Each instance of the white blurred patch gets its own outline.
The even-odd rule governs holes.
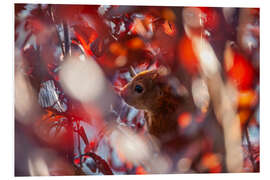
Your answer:
[[[133,30],[135,31],[142,36],[147,38],[151,38],[153,35],[153,27],[151,22],[148,22],[146,26],[142,19],[138,18],[137,17],[134,21],[134,25],[131,29],[130,31],[134,31]]]
[[[20,121],[22,123],[26,124],[31,123],[33,119],[32,115],[38,111],[39,109],[39,105],[36,103],[37,101],[35,92],[32,87],[26,75],[25,75],[21,72],[19,71],[15,73],[15,112],[16,120]]]
[[[242,35],[241,44],[241,45],[244,49],[245,51],[249,52],[253,51],[251,50],[258,47],[258,42],[257,40],[252,33],[247,30],[246,29]],[[248,24],[246,28],[247,29],[252,29],[252,25]]]
[[[60,82],[64,89],[66,93],[73,97],[74,98],[79,100],[83,102],[93,101],[97,99],[104,93],[105,85],[105,81],[103,73],[99,66],[98,66],[94,60],[90,58],[85,61],[82,61],[78,59],[74,58],[70,58],[61,66],[60,75],[59,73]]]
[[[203,26],[202,20],[202,16],[203,14],[199,8],[189,7],[191,8],[184,8],[183,11],[182,15],[184,23],[191,28],[198,28]]]
[[[225,47],[224,54],[224,58],[225,68],[228,72],[233,66],[234,62],[234,53],[231,46],[233,45],[233,42],[227,41]]]
[[[222,11],[225,19],[228,24],[231,24],[233,21],[233,17],[234,19],[233,15],[235,14],[236,10],[236,8],[233,8],[226,7],[222,8]]]
[[[183,158],[179,160],[177,164],[178,171],[182,173],[185,173],[189,171],[191,166],[192,162],[189,158]]]
[[[26,165],[28,165],[29,173],[32,176],[51,176],[70,175],[74,175],[75,173],[72,164],[62,157],[55,151],[53,149],[41,148],[34,147],[31,149],[31,153],[29,153],[28,162]]]
[[[193,80],[192,85],[192,94],[194,101],[195,105],[202,110],[203,109],[207,108],[209,104],[210,97],[208,91],[207,85],[206,84],[203,80],[198,78],[198,79]]]
[[[45,161],[41,156],[33,155],[28,158],[28,164],[29,172],[31,176],[49,176],[50,174],[49,175],[49,170],[47,165]]]
[[[226,90],[227,95],[230,99],[231,103],[231,107],[234,109],[236,109],[238,105],[238,102],[239,92],[235,86],[232,82],[229,81],[225,84],[224,89],[225,90]]]
[[[109,5],[101,5],[100,7],[99,5],[98,12],[100,15],[104,15],[108,10],[111,6]]]
[[[151,173],[165,174],[170,172],[170,170],[172,167],[172,162],[170,158],[164,155],[158,154],[154,154],[157,156],[152,156],[152,158],[150,162],[150,166],[149,166]]]
[[[127,60],[126,56],[119,56],[115,59],[115,63],[117,67],[122,67],[126,65],[127,61]]]
[[[124,155],[125,158],[129,161],[136,164],[140,164],[148,160],[151,155],[151,151],[149,145],[146,140],[130,130],[126,128],[120,127],[122,128],[118,128],[112,133],[111,138],[111,143],[114,149]]]
[[[260,27],[259,26],[259,19],[255,12],[254,14],[251,9],[247,8],[242,8],[244,9],[240,9],[239,14],[239,21],[238,19],[239,24],[237,28],[237,40],[238,44],[243,51],[248,54],[253,53],[253,50],[258,50],[259,46]]]
[[[218,71],[219,73],[220,65],[213,49],[209,43],[204,38],[200,37],[193,37],[192,40],[193,45],[194,49],[196,55],[199,59],[202,70],[206,76],[210,77],[208,76],[215,75]]]
[[[85,55],[84,54],[80,54],[82,55],[79,55],[79,59],[82,61],[85,61],[86,59]]]

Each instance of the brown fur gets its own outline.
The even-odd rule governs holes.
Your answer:
[[[177,160],[184,157],[184,154],[180,154],[183,150],[196,147],[193,151],[194,155],[190,158],[194,158],[192,163],[191,168],[199,172],[197,165],[200,161],[200,157],[202,153],[212,150],[219,153],[224,154],[224,149],[223,134],[217,122],[214,118],[209,118],[209,120],[202,122],[204,123],[197,127],[196,133],[191,136],[183,134],[180,130],[177,120],[179,115],[184,112],[188,112],[193,114],[196,117],[197,112],[193,102],[193,98],[187,93],[177,92],[177,88],[180,84],[175,81],[171,81],[173,77],[160,73],[159,70],[153,70],[151,71],[145,71],[138,74],[122,89],[121,94],[126,103],[138,109],[141,109],[145,111],[145,117],[147,122],[149,133],[154,136],[160,141],[161,151],[171,157],[176,168]],[[209,137],[213,137],[213,143],[215,144],[213,147],[201,146],[201,143],[208,139]],[[142,85],[145,91],[140,94],[134,92],[134,88],[138,84]],[[221,167],[225,168],[224,163]]]
[[[185,95],[177,94],[175,89],[168,83],[170,78],[168,75],[161,74],[158,70],[154,70],[150,71],[145,71],[140,73],[133,78],[133,80],[126,85],[121,92],[121,95],[126,102],[128,104],[135,107],[135,108],[145,110],[146,118],[147,123],[150,134],[155,135],[160,141],[167,139],[170,134],[174,136],[178,134],[178,129],[177,118],[180,113],[186,111],[190,111],[193,107],[191,101],[189,100],[193,98],[189,98]],[[134,91],[134,87],[138,84],[141,85],[144,89],[143,93],[140,94]]]

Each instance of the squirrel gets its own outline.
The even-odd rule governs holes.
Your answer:
[[[144,71],[134,76],[132,80],[124,86],[120,92],[121,96],[127,104],[141,110],[144,110],[145,114],[146,124],[147,124],[149,133],[156,138],[159,142],[161,150],[175,159],[182,158],[181,151],[189,147],[194,150],[194,144],[197,144],[196,149],[198,154],[194,156],[195,160],[192,166],[196,169],[196,163],[198,163],[195,157],[199,157],[202,152],[212,150],[223,153],[224,146],[222,133],[218,124],[212,117],[202,123],[193,124],[193,131],[196,127],[195,134],[191,135],[186,135],[182,133],[178,123],[178,118],[181,114],[186,113],[192,114],[191,118],[201,117],[201,112],[196,107],[192,97],[186,87],[180,84],[179,80],[160,68]],[[213,137],[214,141],[214,147],[210,146],[206,146],[206,150],[201,144],[207,136]]]
[[[180,114],[184,112],[190,112],[195,110],[193,100],[189,95],[187,89],[183,86],[166,72],[167,71],[161,68],[152,70],[148,70],[141,72],[134,77],[131,81],[122,88],[120,94],[127,104],[141,110],[145,110],[145,116],[148,128],[150,134],[156,137],[161,143],[169,140],[178,135],[179,128],[178,124],[177,119]]]

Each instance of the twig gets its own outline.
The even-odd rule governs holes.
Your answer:
[[[249,157],[253,167],[253,169],[255,172],[259,171],[259,168],[253,156],[252,144],[251,143],[248,130],[248,125],[251,120],[254,116],[254,114],[256,111],[258,107],[258,103],[254,106],[256,107],[253,107],[249,117],[248,118],[246,123],[244,127],[244,131],[246,138],[248,146],[249,154],[250,152]]]
[[[63,21],[64,36],[65,51],[65,57],[70,56],[70,47],[69,32],[68,25],[66,21]]]
[[[60,43],[61,51],[62,49],[62,54],[65,55],[65,51],[64,46],[59,33],[60,33],[58,29],[57,24],[56,25],[55,20],[53,12],[52,5],[47,6],[49,7],[49,12],[52,22],[54,25],[57,36]]]
[[[248,128],[246,126],[244,130],[248,145],[248,149],[250,153],[249,156],[250,160],[252,164],[253,168],[254,171],[258,171],[258,167],[256,163],[255,162],[255,158],[254,160],[253,154],[251,142],[249,136]]]

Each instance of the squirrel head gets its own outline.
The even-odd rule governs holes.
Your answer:
[[[165,104],[163,103],[169,103],[170,101],[174,101],[178,98],[173,97],[173,94],[176,94],[173,89],[169,84],[167,73],[165,73],[160,69],[156,69],[154,70],[150,70],[144,71],[136,75],[128,84],[124,86],[120,93],[121,97],[125,100],[126,103],[138,109],[153,111],[159,108]]]

